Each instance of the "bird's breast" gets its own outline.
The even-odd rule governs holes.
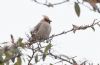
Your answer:
[[[41,25],[37,33],[37,35],[41,37],[46,39],[47,38],[49,37],[51,31],[51,27],[49,23],[46,22],[46,23],[41,24]]]

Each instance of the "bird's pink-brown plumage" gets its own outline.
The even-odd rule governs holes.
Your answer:
[[[37,42],[43,41],[49,38],[50,32],[51,32],[51,28],[50,24],[51,20],[46,16],[44,16],[44,17],[34,28],[31,32],[31,38],[30,42],[36,43]]]

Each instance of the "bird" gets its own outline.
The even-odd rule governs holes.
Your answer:
[[[32,37],[28,40],[33,43],[29,44],[32,45],[32,44],[37,42],[41,42],[48,39],[51,32],[51,27],[50,23],[52,22],[49,18],[48,16],[44,15],[43,14],[43,19],[34,27],[35,28],[30,31],[31,36]]]

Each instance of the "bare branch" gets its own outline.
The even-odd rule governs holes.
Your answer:
[[[51,3],[46,0],[46,2],[44,3],[40,2],[36,0],[32,0],[36,3],[42,5],[44,5],[48,7],[54,7],[52,6],[57,5],[65,3],[69,1],[70,0],[65,0],[61,2],[55,3]],[[48,2],[48,3],[47,4],[47,2]]]
[[[29,57],[30,59],[28,63],[28,65],[32,64],[30,63],[34,56],[35,50],[34,52],[34,47],[32,45],[32,49],[33,53],[31,57]]]
[[[71,64],[74,64],[68,60],[65,59],[59,56],[55,55],[51,53],[49,53],[49,55],[54,57],[55,58],[59,59],[63,61],[65,61]]]
[[[96,22],[95,23],[96,19],[95,19],[92,24],[88,25],[83,25],[79,26],[75,25],[71,25],[73,26],[73,28],[67,31],[62,32],[58,34],[50,36],[49,38],[51,38],[61,35],[66,34],[73,31],[74,34],[77,30],[84,30],[88,28],[95,27],[93,26],[98,25],[99,27],[100,23],[99,25],[100,21]]]
[[[45,1],[45,3],[40,2],[37,0],[31,0],[38,4],[47,6],[48,7],[54,7],[55,5],[59,5],[64,3],[69,2],[69,0],[65,0],[61,2],[54,3],[48,2],[48,0]],[[84,4],[84,0],[83,2],[81,2],[78,0],[77,1],[77,3],[82,5],[89,9],[89,10],[94,11],[98,11],[96,12],[100,13],[100,9],[96,6],[95,10],[89,7]],[[86,2],[87,2],[87,1],[86,0]]]

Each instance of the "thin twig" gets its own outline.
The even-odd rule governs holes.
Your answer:
[[[30,63],[34,56],[35,50],[34,52],[34,47],[32,45],[32,49],[33,53],[31,57],[29,57],[30,59],[28,63],[28,65],[30,65]]]
[[[96,22],[95,23],[96,19],[95,19],[92,24],[88,25],[80,25],[82,26],[73,25],[73,28],[67,31],[62,32],[58,34],[50,36],[49,38],[53,38],[61,35],[66,34],[70,32],[74,32],[74,33],[78,30],[84,30],[88,28],[94,27],[96,25],[100,26],[99,25],[100,21]]]
[[[34,2],[38,4],[43,5],[50,7],[54,7],[52,6],[62,4],[68,2],[70,0],[64,0],[64,1],[52,4],[53,3],[46,3],[49,1],[45,0],[47,1],[44,3],[40,2],[36,0],[33,0]]]
[[[49,53],[49,55],[55,57],[53,58],[57,58],[63,61],[65,61],[71,64],[73,64],[73,63],[63,58],[58,56],[51,53]]]

